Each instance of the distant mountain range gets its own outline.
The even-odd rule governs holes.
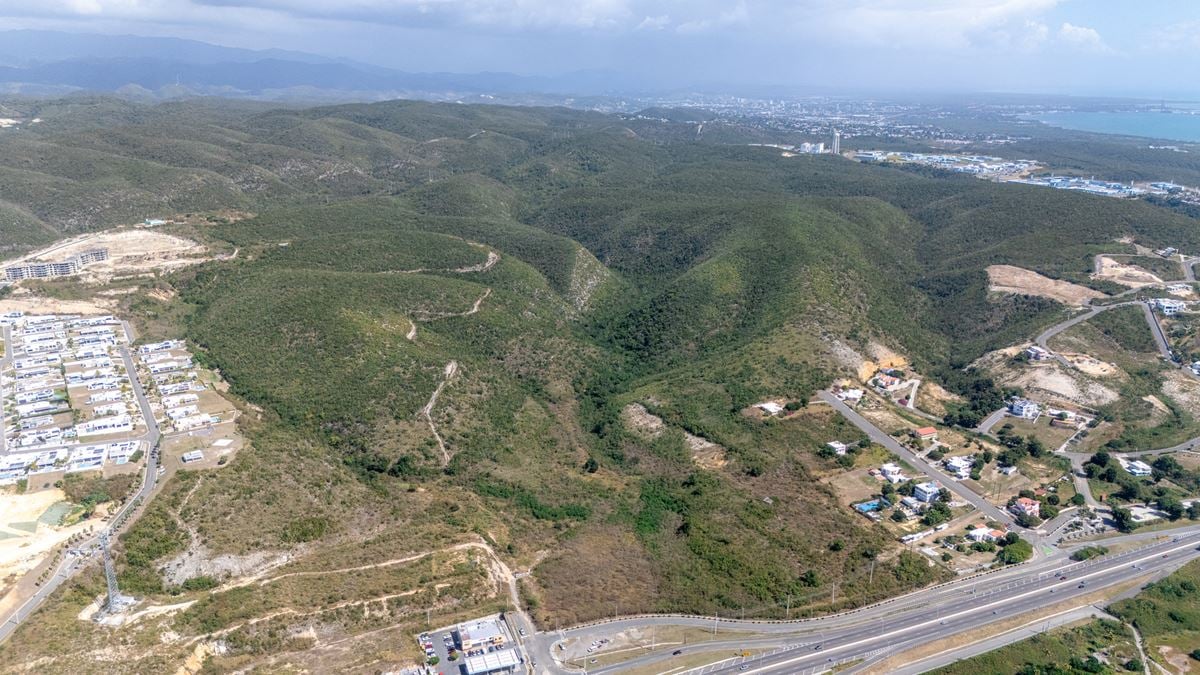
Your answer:
[[[253,50],[226,47],[185,39],[19,30],[0,32],[0,93],[51,95],[80,91],[113,92],[133,98],[171,98],[193,95],[210,95],[278,100],[372,100],[400,97],[445,100],[494,95],[533,94],[593,95],[611,92],[619,79],[614,74],[602,72],[575,73],[558,77],[528,77],[505,73],[414,73],[300,52],[273,49]]]

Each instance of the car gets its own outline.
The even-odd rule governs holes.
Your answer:
[[[672,654],[673,656],[677,656],[682,654],[684,652],[681,650],[675,650]]]
[[[1076,587],[1081,589],[1084,588],[1085,588],[1085,583],[1082,582]]]
[[[822,649],[823,647],[823,645],[822,644],[818,644],[814,647],[814,651],[818,651]]]
[[[1168,556],[1169,555],[1164,553],[1161,557],[1163,558],[1167,558]]]
[[[518,632],[521,637],[525,637],[526,636],[526,632],[523,628],[519,628]]]
[[[745,671],[749,669],[749,665],[747,664],[743,664],[739,667],[739,671]]]

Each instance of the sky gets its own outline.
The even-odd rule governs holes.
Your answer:
[[[418,72],[509,72],[527,75],[560,75],[582,70],[613,71],[630,83],[658,87],[729,83],[789,87],[829,87],[848,90],[991,91],[1200,98],[1200,81],[1188,75],[1200,72],[1200,2],[1185,0],[742,0],[0,0],[0,29],[31,28],[97,33],[182,37],[235,47],[292,49]]]

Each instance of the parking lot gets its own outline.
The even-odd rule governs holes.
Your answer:
[[[478,647],[467,652],[461,651],[461,640],[459,625],[443,627],[420,635],[418,641],[427,658],[436,656],[437,664],[430,667],[430,672],[446,675],[471,675],[466,666],[468,659],[475,656],[498,655],[502,652],[514,652],[516,664],[524,664],[524,655],[518,648],[512,632],[506,621],[496,619],[495,623],[503,637],[503,643],[499,645],[490,645]],[[451,661],[451,653],[455,653],[456,659]],[[475,672],[504,672],[503,670]]]

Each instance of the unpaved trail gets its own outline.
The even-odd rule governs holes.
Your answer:
[[[458,544],[442,549],[414,554],[406,557],[362,566],[324,571],[308,571],[287,573],[259,581],[260,586],[288,577],[306,575],[323,575],[352,572],[416,561],[438,553],[475,549],[483,552],[487,559],[487,571],[493,582],[506,587],[509,597],[516,607],[520,607],[517,586],[517,577],[499,557],[492,546],[484,541],[471,541]],[[420,589],[410,589],[405,591],[359,600],[349,600],[312,610],[301,610],[293,608],[282,608],[216,631],[192,637],[189,643],[226,635],[246,626],[251,626],[282,616],[309,616],[347,607],[368,605],[374,603],[385,603],[391,599],[410,596],[418,593]],[[227,586],[221,590],[252,584],[257,579],[250,579]],[[345,640],[353,639],[360,636],[351,636]]]
[[[417,333],[417,328],[416,324],[412,319],[408,319],[410,324],[410,330],[406,333],[405,337],[410,341],[414,341]]]
[[[471,308],[463,312],[428,313],[422,312],[423,316],[417,318],[418,321],[427,322],[445,318],[460,317],[466,317],[477,313],[480,309],[482,304],[492,293],[492,288],[488,287],[480,297],[476,299]]]
[[[451,458],[446,447],[444,440],[438,431],[432,417],[432,411],[442,391],[452,378],[456,375],[458,368],[457,362],[452,360],[444,368],[442,381],[434,391],[426,404],[422,409],[420,414],[425,418],[431,431],[435,438],[442,456],[442,466],[448,465]]]
[[[466,242],[471,245],[485,250],[487,254],[485,261],[477,264],[454,268],[419,268],[403,270],[392,270],[381,272],[381,274],[408,274],[431,273],[451,273],[462,274],[487,272],[495,266],[500,260],[500,255],[494,251],[480,244],[473,242]]]
[[[373,569],[398,565],[416,561],[429,556],[433,552],[423,552],[417,554],[376,563],[346,568],[331,570],[307,571],[301,571],[285,573],[269,578],[257,580],[257,586],[264,586],[286,578],[297,577],[336,574]]]

